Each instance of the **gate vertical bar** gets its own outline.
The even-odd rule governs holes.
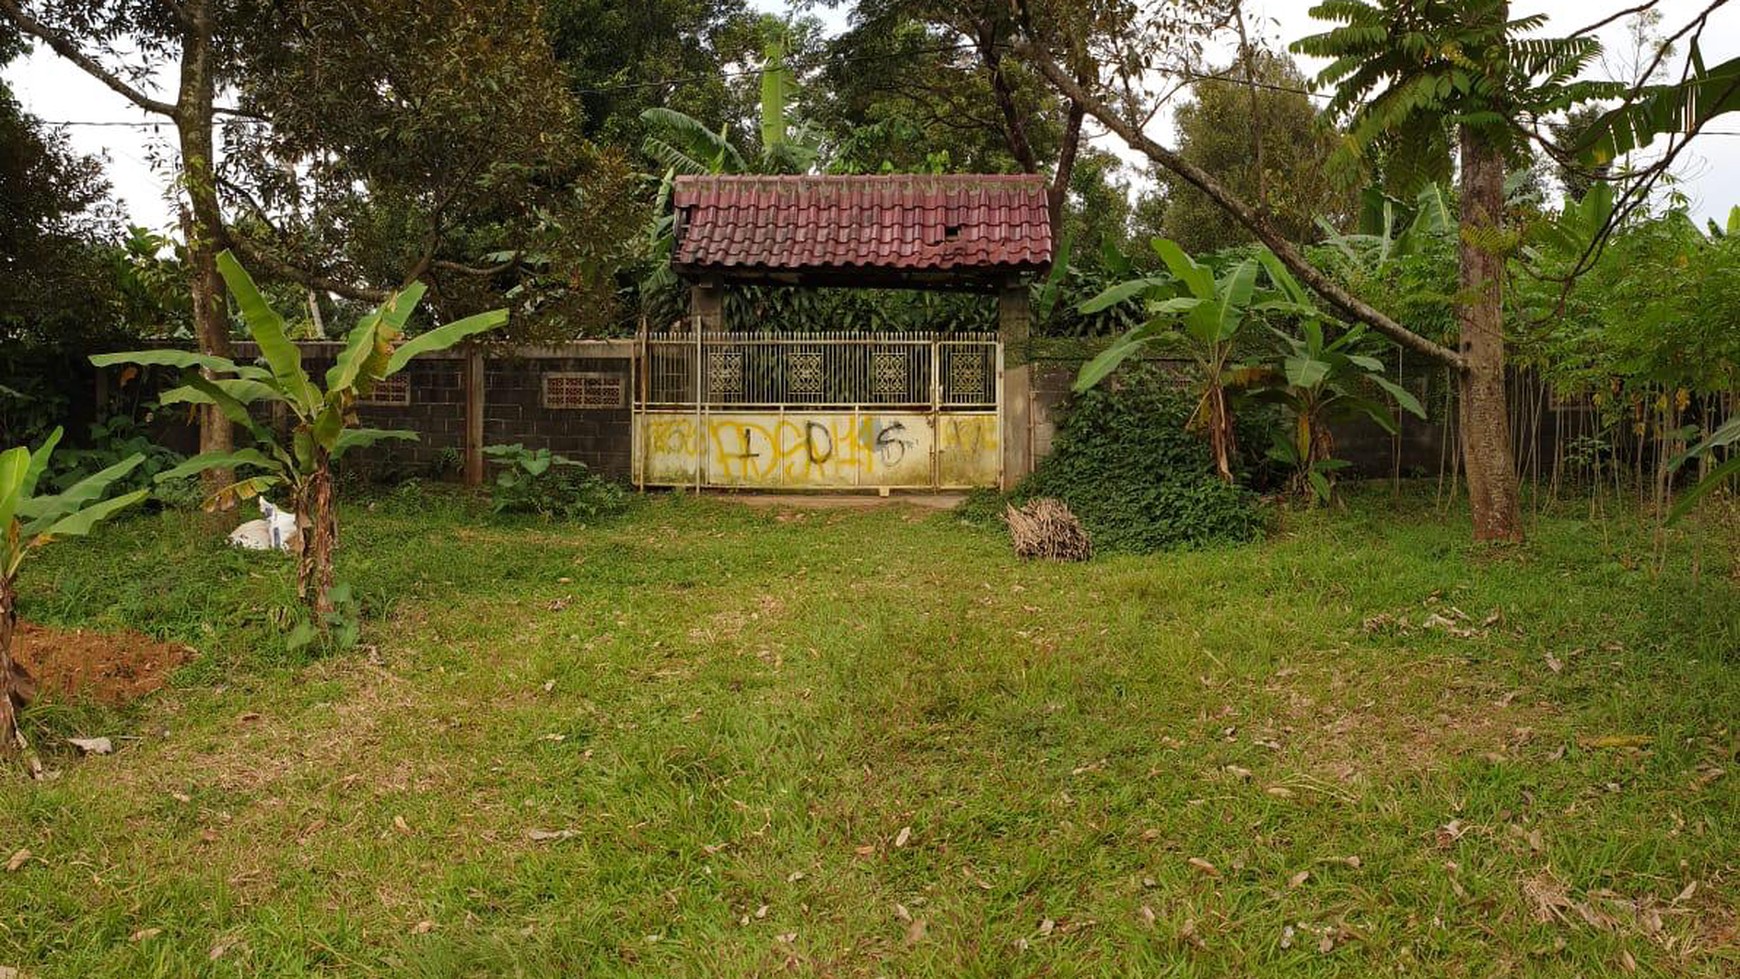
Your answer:
[[[929,349],[931,453],[931,488],[933,492],[941,488],[941,456],[943,449],[941,423],[942,396],[940,366],[943,349],[940,336],[934,335],[930,338]]]

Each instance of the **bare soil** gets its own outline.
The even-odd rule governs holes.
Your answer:
[[[80,629],[66,630],[20,621],[12,654],[36,678],[39,699],[66,700],[90,700],[112,705],[127,703],[163,687],[169,674],[193,655],[191,648],[160,642],[132,630],[110,633]]]

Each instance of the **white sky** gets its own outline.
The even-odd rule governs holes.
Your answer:
[[[150,166],[150,157],[168,157],[173,131],[166,125],[149,129],[136,127],[70,126],[71,144],[81,152],[105,154],[115,193],[135,222],[159,231],[172,230],[174,213],[167,199],[171,172]],[[114,93],[48,51],[41,49],[7,67],[4,76],[28,111],[54,122],[139,122],[151,119]],[[1692,200],[1694,216],[1726,216],[1731,205],[1740,204],[1740,114],[1732,124],[1719,123],[1701,135],[1682,156],[1678,169],[1682,190]],[[1307,13],[1314,0],[1251,0],[1253,28],[1271,40],[1286,42],[1322,29]],[[1513,16],[1543,11],[1553,19],[1548,31],[1571,31],[1630,4],[1628,0],[1515,0]],[[1711,64],[1740,55],[1740,10],[1724,10],[1717,13],[1704,36],[1704,56]],[[1663,0],[1664,25],[1677,28],[1689,13],[1702,8],[1702,0]],[[1622,26],[1603,32],[1610,53],[1619,56],[1628,47]],[[752,6],[782,14],[789,7],[785,0],[752,0]],[[1101,136],[1096,143],[1131,158],[1117,139]],[[832,25],[843,23],[843,12],[823,10],[821,15]],[[1156,136],[1170,137],[1165,120],[1158,120]],[[1307,72],[1319,66],[1306,63]]]

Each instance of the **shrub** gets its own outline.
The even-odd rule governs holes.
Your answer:
[[[492,510],[497,513],[537,514],[543,517],[588,520],[613,515],[626,509],[629,501],[628,493],[621,485],[592,473],[583,463],[553,454],[547,449],[531,450],[516,444],[487,446],[484,453],[503,465],[491,489]]]
[[[1014,492],[1018,502],[1050,495],[1063,500],[1087,528],[1097,550],[1144,553],[1167,549],[1242,542],[1260,537],[1265,523],[1254,494],[1244,487],[1226,484],[1213,475],[1208,444],[1185,428],[1195,401],[1187,393],[1168,386],[1154,374],[1130,373],[1115,391],[1097,387],[1075,398],[1057,435],[1053,451]]]
[[[196,479],[157,480],[158,475],[185,462],[185,456],[153,441],[147,428],[128,414],[116,414],[90,425],[88,440],[83,447],[62,449],[53,455],[43,476],[43,485],[48,492],[59,492],[128,458],[139,457],[141,462],[113,485],[113,490],[119,494],[142,488],[151,490],[149,499],[163,506],[182,509],[197,508],[201,500]]]

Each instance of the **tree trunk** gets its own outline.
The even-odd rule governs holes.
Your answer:
[[[212,13],[208,0],[191,0],[185,6],[185,29],[178,96],[174,114],[182,160],[182,182],[188,201],[181,218],[186,239],[195,335],[201,353],[231,357],[228,318],[216,260],[222,235],[221,213],[216,188],[213,134],[214,80],[212,70]],[[205,406],[201,413],[200,452],[228,452],[233,446],[233,426],[215,406]],[[202,477],[209,493],[234,481],[229,470],[210,470]]]
[[[9,756],[24,745],[18,726],[18,713],[30,699],[34,686],[31,676],[12,657],[12,643],[16,631],[15,582],[11,577],[0,577],[0,756]]]
[[[298,495],[296,505],[302,537],[298,568],[298,594],[308,607],[317,628],[324,632],[327,627],[327,617],[335,610],[330,595],[334,579],[333,555],[337,545],[338,531],[336,511],[334,505],[330,463],[323,458]]]
[[[1497,147],[1475,130],[1465,127],[1461,135],[1461,192],[1459,252],[1461,298],[1457,304],[1459,350],[1464,361],[1459,383],[1459,424],[1475,540],[1521,542],[1523,535],[1505,386],[1502,288],[1504,257],[1500,249],[1503,217],[1504,158]]]

